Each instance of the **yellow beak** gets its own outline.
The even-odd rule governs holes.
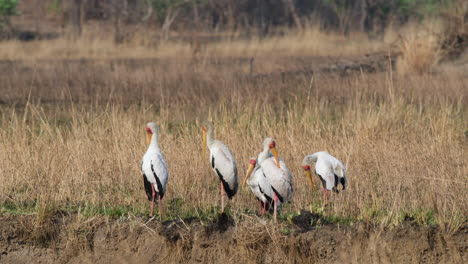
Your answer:
[[[249,166],[245,177],[242,184],[242,188],[245,188],[245,183],[246,185],[247,180],[250,176],[254,168],[253,164],[249,164]]]
[[[272,153],[274,157],[278,168],[280,168],[279,160],[277,151],[275,147],[271,148],[270,149],[270,150]]]
[[[205,155],[206,155],[207,149],[206,151],[207,147],[207,133],[204,129],[203,132],[203,134],[202,138],[203,136],[202,143],[202,154]]]
[[[312,188],[314,192],[316,189],[316,188],[313,182],[311,172],[310,170],[306,170],[305,173],[309,180]]]
[[[152,143],[151,142],[152,136],[152,134],[148,133],[147,136],[148,140],[148,144]]]

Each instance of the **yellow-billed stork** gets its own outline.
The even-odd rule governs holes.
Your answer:
[[[292,184],[292,175],[283,160],[279,158],[276,148],[276,142],[271,138],[265,138],[263,145],[263,151],[259,154],[258,158],[258,162],[266,177],[271,186],[273,192],[274,214],[274,218],[276,222],[278,206],[282,204],[291,200],[293,191]]]
[[[265,214],[268,209],[270,208],[273,200],[273,192],[271,186],[268,181],[263,171],[259,165],[257,165],[257,161],[254,157],[249,160],[249,166],[245,177],[243,182],[242,187],[245,188],[246,182],[250,188],[252,192],[256,197],[259,202],[260,208],[259,212],[261,215]]]
[[[322,183],[323,201],[325,203],[327,199],[327,190],[331,191],[331,190],[337,193],[339,192],[337,188],[340,183],[342,186],[342,190],[346,189],[347,184],[346,169],[344,165],[337,159],[335,157],[324,151],[322,151],[309,155],[305,156],[302,163],[302,167],[305,172],[306,176],[308,177],[313,190],[315,190],[315,186],[312,180],[311,171],[310,165],[315,161],[315,172],[319,177]]]
[[[237,192],[238,188],[238,180],[236,162],[233,155],[227,146],[220,141],[214,139],[214,130],[213,125],[211,121],[206,121],[202,123],[203,139],[203,144],[202,146],[204,154],[206,151],[206,147],[208,147],[210,154],[209,161],[212,168],[216,175],[218,176],[221,183],[221,198],[222,212],[224,212],[224,195],[226,194],[229,199],[232,199]]]
[[[167,181],[168,181],[168,173],[167,166],[158,144],[158,128],[156,124],[152,122],[148,122],[146,128],[148,138],[149,146],[143,157],[141,168],[143,175],[144,186],[148,199],[151,203],[151,216],[153,215],[156,196],[157,196],[159,207],[159,213],[161,213],[161,200],[165,194]]]

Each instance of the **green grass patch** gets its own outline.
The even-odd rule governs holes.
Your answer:
[[[397,226],[405,222],[412,222],[419,225],[430,226],[435,226],[440,224],[437,213],[431,209],[419,209],[412,211],[406,211],[394,212],[375,207],[366,207],[357,217],[346,215],[334,214],[330,212],[327,207],[322,208],[321,203],[317,202],[310,205],[310,211],[294,211],[289,204],[284,205],[283,209],[278,215],[278,220],[283,223],[292,224],[304,213],[311,213],[310,226],[319,227],[325,224],[337,224],[351,226],[358,222],[365,222],[387,226]],[[143,217],[149,217],[149,208],[148,203],[144,202],[133,205],[91,204],[72,204],[62,205],[39,203],[35,200],[28,200],[20,203],[16,203],[9,201],[4,201],[0,203],[0,215],[7,214],[14,214],[18,215],[35,214],[41,215],[48,212],[61,211],[71,214],[77,214],[88,219],[95,216],[103,216],[111,218],[124,218],[132,216]],[[181,219],[186,220],[191,220],[195,219],[205,222],[215,221],[219,217],[221,210],[220,205],[211,205],[203,207],[191,208],[187,207],[183,197],[178,197],[167,201],[164,205],[164,214],[159,216],[158,205],[155,206],[155,217],[162,221],[169,221]],[[467,221],[465,216],[461,214],[459,215],[454,215],[452,220],[457,226],[461,226]],[[245,208],[237,212],[241,214],[246,214],[251,215],[257,212],[251,208]],[[225,214],[232,217],[235,214],[228,205],[225,209]],[[272,220],[272,214],[267,214],[264,218]],[[283,234],[290,233],[290,230],[284,230]]]
[[[359,221],[357,220],[359,219],[352,217],[348,216],[344,216],[332,214],[328,215],[323,215],[323,217],[328,223],[345,225],[350,226]]]
[[[71,212],[76,212],[81,215],[89,217],[98,215],[105,216],[113,218],[118,218],[127,215],[131,214],[136,215],[144,215],[145,213],[140,207],[136,207],[128,205],[89,205],[84,207],[78,206],[80,207],[71,207]]]
[[[0,214],[15,214],[19,215],[24,214],[29,214],[36,213],[37,211],[36,201],[34,200],[31,200],[20,203],[16,203],[5,201],[7,202],[0,203]]]
[[[400,213],[400,222],[405,221],[413,221],[421,225],[428,225],[432,226],[434,225],[438,225],[438,222],[436,218],[435,212],[431,209],[417,209],[419,210],[408,212],[404,212]]]

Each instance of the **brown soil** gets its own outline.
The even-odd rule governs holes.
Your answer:
[[[249,217],[236,223],[233,219],[225,215],[220,215],[217,220],[210,223],[202,223],[198,220],[181,220],[161,223],[155,220],[146,223],[141,219],[125,220],[121,219],[107,220],[94,218],[79,221],[78,217],[58,212],[38,220],[36,216],[22,216],[10,215],[0,216],[0,263],[183,263],[352,263],[467,263],[468,235],[468,225],[453,234],[445,233],[437,227],[420,226],[410,223],[405,223],[398,227],[390,229],[383,229],[362,223],[352,226],[341,226],[322,222],[319,216],[305,212],[292,220],[292,224],[280,224],[276,225]],[[290,235],[284,235],[278,227],[291,229]],[[317,224],[321,222],[322,227],[312,227],[307,223]]]

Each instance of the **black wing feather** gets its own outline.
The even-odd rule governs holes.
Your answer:
[[[157,175],[154,170],[153,165],[151,162],[151,169],[154,176],[156,180],[157,185],[159,192],[156,194],[160,196],[160,199],[162,199],[164,195],[164,190],[160,181]]]
[[[235,190],[231,189],[229,185],[224,179],[224,178],[217,168],[215,168],[215,160],[213,155],[212,157],[212,167],[215,169],[216,173],[218,176],[223,185],[225,192],[226,192],[229,199],[233,199],[231,198],[235,195],[237,190]]]
[[[337,187],[340,182],[340,181],[339,177],[335,174],[334,175],[334,186],[332,190],[337,193],[339,193],[338,189],[337,188]]]
[[[272,186],[272,189],[279,199],[282,204],[284,200],[282,196],[278,193],[276,189]]]
[[[151,184],[147,179],[145,174],[143,174],[143,178],[145,190],[146,193],[149,201],[152,201],[152,188]]]
[[[340,182],[342,186],[342,190],[345,190],[346,188],[346,180],[343,176],[341,179],[340,177]]]
[[[236,193],[235,191],[231,189],[229,185],[224,179],[222,175],[216,167],[215,170],[219,178],[223,185],[225,192],[226,192],[229,199],[233,199],[232,198]]]
[[[273,202],[273,199],[264,193],[260,186],[258,186],[261,193],[264,195],[267,200],[266,207],[265,205],[267,211],[268,210],[269,210]],[[264,202],[260,200],[262,203],[263,204]]]

